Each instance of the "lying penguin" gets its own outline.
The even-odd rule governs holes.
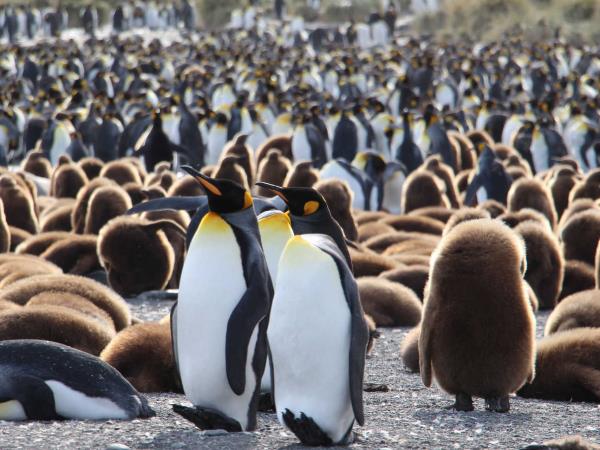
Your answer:
[[[63,345],[40,340],[8,340],[0,343],[0,420],[43,420],[88,419],[94,420],[147,418],[155,415],[145,398],[141,395],[113,368],[96,357]]]

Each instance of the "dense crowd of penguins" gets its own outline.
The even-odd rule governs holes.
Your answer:
[[[373,346],[378,327],[412,327],[399,352],[407,368],[456,397],[455,409],[473,410],[472,396],[484,398],[487,410],[509,411],[509,395],[569,401],[600,402],[600,95],[600,48],[555,39],[531,43],[517,36],[497,43],[443,42],[395,36],[390,46],[359,50],[352,27],[346,30],[231,30],[193,36],[167,44],[135,36],[3,46],[0,56],[0,250],[0,398],[2,419],[120,418],[147,417],[153,414],[140,392],[184,392],[195,407],[174,406],[175,410],[203,428],[254,429],[259,396],[274,388],[274,406],[280,420],[306,444],[348,443],[354,421],[363,423],[362,386],[365,353]],[[160,322],[141,322],[132,316],[126,299],[150,291],[180,290],[176,308]],[[535,312],[551,309],[543,339],[535,341]],[[232,301],[229,324],[216,312]],[[266,397],[259,407],[271,408]]]

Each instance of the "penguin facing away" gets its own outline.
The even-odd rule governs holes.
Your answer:
[[[94,420],[147,418],[156,415],[145,399],[113,368],[96,357],[64,345],[38,340],[9,340],[0,343],[0,400],[0,420],[39,420],[90,419]]]
[[[268,332],[276,408],[279,421],[286,426],[306,445],[348,444],[353,441],[352,427],[355,420],[362,425],[364,421],[362,398],[362,387],[366,350],[369,334],[360,302],[356,283],[342,253],[330,237],[322,234],[306,234],[289,239],[280,260]],[[306,284],[306,279],[312,280],[310,290]],[[321,358],[313,358],[316,352]],[[304,275],[298,278],[299,271]]]
[[[266,331],[273,290],[261,244],[257,221],[250,193],[234,182],[210,178],[185,165],[185,170],[199,182],[207,191],[209,211],[203,218],[191,241],[181,275],[178,300],[171,311],[171,323],[175,358],[186,397],[194,404],[194,408],[173,405],[173,410],[203,429],[224,429],[228,431],[255,430],[258,394],[267,356]]]

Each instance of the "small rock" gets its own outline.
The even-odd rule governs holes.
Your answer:
[[[106,447],[106,450],[130,450],[130,447],[127,446],[123,444],[118,443],[114,443],[109,445]]]
[[[221,429],[217,429],[215,430],[206,430],[201,432],[202,435],[205,436],[210,437],[226,435],[229,433],[225,430]]]

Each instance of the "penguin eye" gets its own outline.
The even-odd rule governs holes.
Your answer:
[[[304,204],[303,212],[305,213],[302,215],[306,216],[310,215],[316,212],[319,208],[320,207],[319,202],[315,201],[309,201]]]

